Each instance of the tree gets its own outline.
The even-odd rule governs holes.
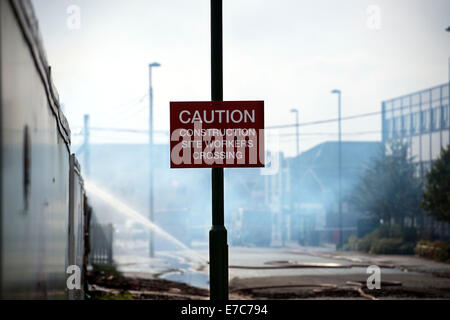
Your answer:
[[[450,221],[450,145],[448,145],[446,149],[441,149],[440,157],[435,160],[431,169],[426,175],[425,190],[423,195],[423,199],[420,205],[426,212],[437,220],[442,221]]]
[[[379,154],[368,166],[350,198],[350,200],[355,207],[363,212],[370,218],[381,220],[390,227],[392,221],[403,229],[405,217],[413,218],[422,214],[419,206],[422,196],[422,186],[419,178],[415,177],[415,166],[411,157],[408,157],[408,146],[399,142],[394,142],[388,148],[386,153],[381,149]]]

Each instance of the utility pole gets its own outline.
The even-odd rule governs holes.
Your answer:
[[[224,223],[224,175],[223,168],[212,168],[212,227],[209,234],[210,277],[210,299],[218,301],[228,300],[228,255],[227,232]],[[210,0],[211,10],[211,97],[212,101],[223,101],[223,59],[222,53],[223,49],[222,24],[222,0]]]
[[[149,64],[149,220],[154,223],[154,203],[153,180],[153,170],[154,166],[153,159],[153,98],[152,75],[152,67],[160,67],[160,64],[156,62]],[[150,230],[149,245],[149,256],[154,258],[154,234],[152,230]]]
[[[298,156],[300,154],[299,145],[299,110],[294,108],[290,110],[292,111],[290,112],[295,113],[296,117],[296,155]]]
[[[342,170],[342,149],[341,126],[341,91],[336,89],[331,92],[334,94],[338,94],[338,140],[339,138],[338,147],[338,208],[339,230],[339,235],[338,248],[342,250],[343,242],[343,236],[342,213],[342,201],[341,192]]]
[[[84,171],[86,176],[89,177],[90,173],[90,153],[89,138],[90,134],[89,129],[89,118],[90,118],[89,114],[85,114],[84,117],[84,126],[83,130],[84,138],[83,148],[84,154],[83,158],[84,160]]]

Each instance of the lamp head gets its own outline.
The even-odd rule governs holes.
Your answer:
[[[299,112],[298,111],[298,110],[294,108],[290,110],[290,112],[295,113]]]
[[[333,94],[339,94],[342,92],[340,90],[336,89],[335,89],[330,92]]]
[[[160,63],[156,62],[149,64],[149,67],[159,67],[162,65]]]

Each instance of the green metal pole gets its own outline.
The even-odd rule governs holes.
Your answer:
[[[224,179],[223,168],[212,168],[212,227],[209,234],[210,276],[210,299],[218,301],[228,300],[228,256],[227,233],[224,223]],[[223,70],[222,47],[222,0],[211,0],[211,93],[212,101],[223,101]]]

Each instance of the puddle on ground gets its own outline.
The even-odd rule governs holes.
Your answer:
[[[157,254],[156,258],[151,259],[146,257],[118,256],[115,259],[118,265],[118,271],[126,273],[142,273],[141,277],[151,277],[184,283],[189,285],[206,289],[209,289],[209,283],[208,266],[190,261],[183,256],[170,253],[172,254]]]

